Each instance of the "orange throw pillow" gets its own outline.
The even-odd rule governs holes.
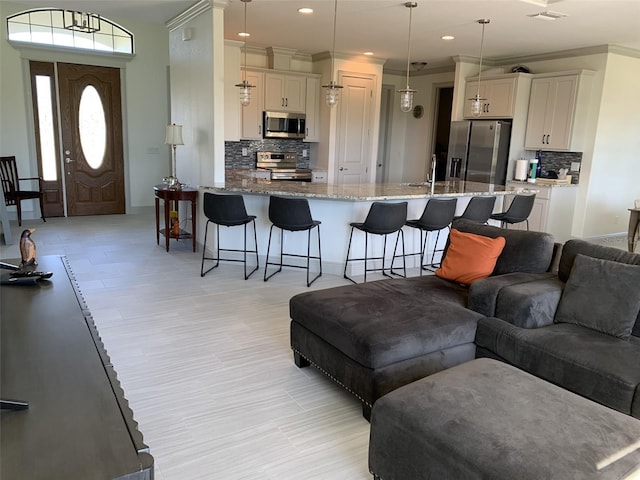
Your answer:
[[[435,275],[441,278],[457,282],[468,286],[475,281],[487,277],[493,272],[496,262],[504,247],[506,242],[504,237],[492,238],[470,233],[461,232],[456,229],[451,229],[449,240],[449,246],[440,268],[436,270]]]

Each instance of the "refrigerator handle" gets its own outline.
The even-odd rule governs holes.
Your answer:
[[[453,157],[451,159],[451,163],[450,167],[449,176],[453,178],[459,178],[460,176],[460,168],[462,159]]]

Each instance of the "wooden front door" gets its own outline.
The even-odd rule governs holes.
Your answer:
[[[120,69],[114,68],[58,63],[58,74],[61,122],[63,162],[68,216],[125,213],[124,174],[120,80]]]

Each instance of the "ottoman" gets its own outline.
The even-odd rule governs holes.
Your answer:
[[[499,361],[483,358],[454,367],[400,388],[379,399],[372,410],[369,456],[369,468],[374,477],[384,480],[455,479],[527,480],[552,479],[625,479],[640,474],[640,421],[579,396]]]

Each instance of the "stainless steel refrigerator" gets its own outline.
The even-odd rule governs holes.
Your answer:
[[[485,183],[495,185],[505,185],[506,180],[511,131],[511,122],[502,120],[470,120],[468,121],[455,121],[451,123],[449,146],[447,157],[447,171],[446,180],[461,180]]]

